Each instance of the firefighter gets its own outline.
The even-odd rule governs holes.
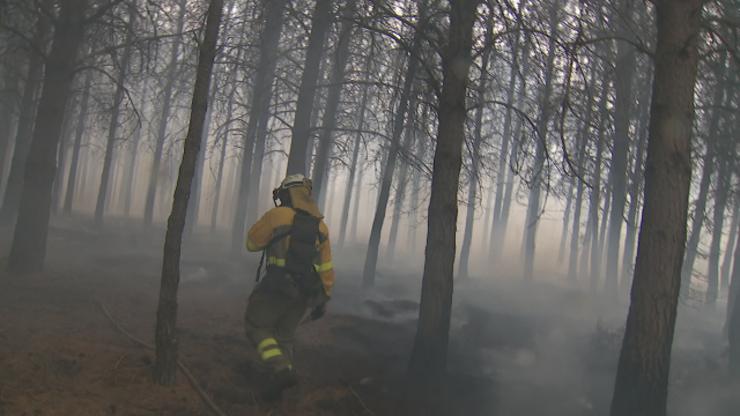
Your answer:
[[[310,180],[299,174],[287,176],[272,194],[276,207],[270,210],[250,228],[247,238],[247,249],[252,252],[263,251],[263,257],[258,270],[258,283],[249,298],[245,316],[245,327],[247,336],[255,347],[260,359],[270,374],[262,397],[267,400],[278,400],[284,390],[297,384],[298,380],[292,362],[294,333],[307,311],[311,308],[310,319],[315,320],[324,316],[334,282],[334,275],[328,229],[318,208],[311,195],[312,185]],[[266,276],[260,281],[261,264],[266,259]]]

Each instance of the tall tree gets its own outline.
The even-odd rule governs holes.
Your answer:
[[[87,0],[63,0],[55,27],[52,46],[46,64],[46,69],[29,152],[26,163],[18,214],[8,265],[10,271],[20,273],[41,271],[44,263],[51,205],[52,189],[56,171],[57,150],[71,87],[75,76],[77,59],[84,34],[85,11],[87,10]]]
[[[126,87],[126,83],[133,47],[134,34],[137,11],[135,3],[130,3],[128,9],[128,18],[125,44],[120,62],[115,62],[119,68],[118,78],[116,81],[116,85],[111,112],[111,116],[101,176],[97,197],[94,218],[96,226],[102,226],[104,214],[109,192],[109,187],[115,146],[119,129],[119,121]]]
[[[330,78],[330,84],[327,97],[318,144],[318,153],[316,157],[312,178],[314,193],[320,201],[324,202],[326,191],[324,185],[330,167],[329,160],[332,147],[332,135],[336,127],[337,112],[339,108],[340,97],[345,78],[346,68],[350,53],[350,40],[354,26],[353,20],[356,9],[356,0],[347,0],[342,15],[342,21],[334,57]]]
[[[548,49],[544,74],[544,84],[540,92],[539,103],[539,111],[536,123],[536,147],[534,159],[532,187],[530,191],[525,222],[524,239],[524,279],[531,279],[533,275],[535,258],[536,236],[542,207],[541,194],[543,183],[549,122],[553,110],[551,100],[555,71],[554,63],[556,48],[556,38],[558,27],[558,22],[561,0],[557,0],[554,4],[549,5],[549,24]]]
[[[320,71],[320,67],[326,35],[331,23],[331,0],[317,0],[313,14],[304,67],[298,94],[292,130],[292,135],[286,174],[302,174],[306,175],[308,171],[306,163],[309,147],[309,142],[311,131],[311,120],[314,107],[314,102]]]
[[[172,110],[178,71],[180,50],[187,6],[187,0],[179,0],[175,36],[170,54],[162,97],[162,101],[155,146],[155,150],[152,164],[150,171],[144,210],[144,221],[148,225],[153,222],[155,202],[158,189],[158,184],[164,148],[169,121]]]
[[[409,53],[402,88],[398,96],[398,104],[394,113],[391,130],[391,139],[382,173],[382,177],[375,211],[372,224],[363,272],[363,286],[367,288],[374,285],[381,236],[386,214],[396,162],[400,147],[400,142],[412,93],[412,88],[419,63],[422,35],[427,24],[426,9],[428,3],[424,1],[419,6],[419,15],[415,33]]]
[[[624,338],[619,360],[611,410],[611,416],[665,416],[670,360],[681,279],[681,264],[684,256],[689,190],[691,178],[691,142],[694,108],[694,89],[697,70],[699,29],[703,0],[661,0],[654,3],[657,17],[657,41],[654,58],[655,66],[650,128],[645,173],[644,203],[630,303]]]
[[[740,295],[740,242],[735,246],[734,257],[734,262],[730,292],[728,303],[728,311],[727,324],[730,349],[729,354],[729,364],[731,376],[736,380],[740,380],[740,309],[737,300]],[[740,235],[740,226],[734,230],[730,230],[737,235]]]
[[[430,381],[438,384],[446,369],[452,299],[458,205],[457,199],[467,112],[465,101],[466,97],[476,11],[479,0],[450,0],[449,35],[442,57],[443,83],[438,105],[437,141],[434,158],[428,220],[428,229],[418,325],[408,370],[419,381]],[[429,410],[426,414],[439,414],[441,409]]]
[[[177,309],[177,293],[180,275],[180,263],[182,236],[184,230],[193,179],[195,175],[197,156],[200,150],[208,104],[209,90],[224,0],[210,0],[206,21],[205,34],[200,49],[191,109],[190,120],[176,186],[171,213],[169,217],[164,247],[162,273],[155,335],[156,347],[156,358],[154,368],[154,378],[157,383],[167,385],[174,384],[177,367],[177,336],[176,331]]]
[[[27,69],[16,130],[15,143],[7,184],[5,190],[2,207],[0,211],[0,222],[11,223],[16,220],[18,212],[23,186],[23,179],[29,151],[31,144],[38,103],[38,91],[42,84],[45,64],[49,65],[40,52],[46,51],[46,45],[51,27],[48,17],[39,11],[37,19],[33,40],[28,52],[29,56]]]
[[[90,94],[93,72],[89,70],[85,76],[80,99],[75,131],[75,137],[73,145],[71,162],[70,163],[70,170],[67,176],[67,183],[63,206],[63,213],[67,215],[71,214],[78,176],[77,174],[80,163],[80,153],[82,146],[82,140],[85,134],[88,116]]]
[[[479,182],[479,169],[481,156],[479,150],[481,146],[483,138],[482,130],[483,124],[483,114],[485,106],[485,95],[487,90],[488,70],[489,59],[492,48],[491,44],[493,27],[491,22],[489,22],[484,39],[484,44],[486,48],[482,54],[480,68],[480,76],[477,87],[478,103],[474,119],[474,129],[473,142],[470,148],[472,151],[470,155],[471,162],[469,183],[468,184],[468,202],[462,248],[461,249],[458,274],[460,278],[467,278],[469,273],[469,264],[470,254],[473,236],[473,230],[477,193]]]
[[[267,0],[264,4],[264,25],[261,32],[259,44],[260,46],[257,70],[254,75],[253,90],[250,102],[250,109],[247,127],[243,140],[242,158],[240,172],[238,179],[239,184],[234,221],[232,229],[232,251],[236,253],[241,251],[243,246],[247,207],[247,199],[249,195],[249,191],[252,162],[252,153],[260,121],[268,113],[278,56],[278,47],[284,20],[283,13],[288,0]]]
[[[615,68],[614,137],[614,143],[612,147],[612,156],[609,174],[609,181],[612,199],[608,231],[606,274],[606,291],[615,294],[617,290],[619,279],[619,259],[623,220],[626,200],[627,160],[630,143],[630,117],[634,100],[633,81],[636,63],[636,50],[628,41],[634,37],[629,27],[630,16],[634,13],[635,4],[634,0],[619,0],[617,5],[619,18],[617,22],[618,32],[621,40],[617,42],[617,51]]]

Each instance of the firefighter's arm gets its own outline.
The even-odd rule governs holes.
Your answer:
[[[319,246],[319,254],[320,262],[317,266],[320,277],[326,294],[330,299],[335,280],[335,272],[332,261],[331,244],[328,235],[328,229],[326,229],[324,224],[323,231],[327,237]]]
[[[273,211],[270,210],[252,226],[248,232],[246,244],[247,250],[251,252],[261,251],[268,245],[272,238],[273,230],[274,228],[271,220]]]

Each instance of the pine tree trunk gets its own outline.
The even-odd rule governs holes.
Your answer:
[[[548,127],[552,110],[550,101],[552,93],[555,51],[555,40],[557,32],[559,1],[550,6],[550,34],[548,38],[548,53],[544,76],[545,82],[543,88],[540,93],[539,110],[537,121],[535,161],[534,159],[532,186],[529,196],[525,225],[524,242],[524,280],[531,280],[533,276],[535,257],[536,236],[541,208],[541,202],[542,172],[544,167]]]
[[[728,304],[728,316],[727,321],[729,344],[729,367],[730,373],[734,380],[740,380],[740,309],[737,300],[740,295],[740,242],[735,246],[734,257],[734,262]],[[740,227],[734,229],[735,236],[740,235]]]
[[[154,154],[147,190],[144,211],[144,221],[146,225],[151,225],[154,218],[155,202],[158,190],[158,184],[168,124],[173,105],[175,84],[177,80],[179,62],[178,64],[179,51],[181,46],[185,15],[187,8],[186,0],[180,0],[176,30],[177,36],[172,47],[168,67],[164,89],[162,95],[162,101]]]
[[[733,213],[729,234],[724,252],[723,262],[720,270],[721,290],[723,292],[727,290],[730,284],[730,273],[732,265],[733,254],[734,248],[737,242],[738,234],[732,231],[737,229],[740,222],[740,201],[735,203]]]
[[[697,47],[702,1],[666,0],[655,3],[657,19],[657,42],[655,52],[655,73],[645,174],[644,205],[638,243],[635,271],[623,344],[620,355],[611,410],[611,416],[665,416],[671,353],[681,278],[681,266],[684,254],[691,169],[691,141],[694,106],[694,88],[696,79],[698,56]]]
[[[354,138],[352,158],[352,161],[349,167],[349,175],[344,193],[344,198],[340,228],[339,233],[338,247],[344,247],[347,234],[348,221],[351,203],[355,187],[355,181],[358,168],[359,154],[362,136],[362,131],[365,124],[365,117],[368,105],[369,93],[369,89],[368,85],[363,85],[357,124],[357,131]],[[372,64],[375,52],[375,37],[371,35],[371,41],[368,54],[364,65],[366,77],[369,77],[372,70]]]
[[[12,272],[20,273],[37,272],[42,270],[46,253],[46,246],[51,204],[52,188],[56,171],[56,162],[58,143],[68,100],[75,73],[77,57],[84,34],[83,20],[88,0],[63,0],[61,4],[60,14],[56,25],[51,50],[47,58],[43,85],[26,164],[17,220],[7,268]]]
[[[711,115],[708,126],[709,137],[707,141],[706,152],[703,157],[703,165],[698,194],[696,199],[693,218],[686,249],[682,270],[682,297],[688,297],[690,290],[695,260],[698,253],[698,247],[705,222],[707,203],[709,199],[709,188],[716,169],[715,160],[717,155],[716,144],[721,112],[714,110]],[[717,81],[711,103],[724,103],[725,92],[726,88],[724,81],[726,70],[725,58],[723,56],[717,74]]]
[[[118,139],[119,118],[121,114],[121,106],[123,102],[125,90],[125,85],[133,47],[134,35],[134,28],[137,12],[135,4],[131,3],[129,6],[126,42],[120,62],[120,71],[113,99],[113,106],[111,112],[111,116],[102,171],[97,197],[94,219],[95,225],[100,228],[103,224],[103,218],[105,211],[109,193],[109,186],[114,153],[115,144]]]
[[[629,146],[631,141],[629,135],[631,108],[634,100],[633,81],[636,63],[636,52],[633,46],[626,41],[618,41],[617,46],[617,53],[615,65],[614,141],[609,177],[612,201],[609,219],[607,251],[606,276],[606,291],[614,296],[617,292],[619,280],[619,264],[620,246],[624,213],[626,202],[627,159]],[[633,6],[633,0],[621,0],[618,5],[622,19],[627,19],[632,11]],[[631,39],[632,35],[626,24],[620,24],[619,32],[622,38]]]
[[[89,71],[86,75],[80,100],[78,116],[75,129],[75,137],[72,152],[72,156],[70,164],[70,171],[67,177],[67,184],[65,192],[65,196],[63,206],[63,214],[68,215],[72,214],[72,209],[78,176],[77,174],[80,163],[80,153],[82,145],[82,139],[86,131],[86,123],[88,116],[88,111],[92,78],[92,71]]]
[[[460,255],[458,275],[460,279],[467,279],[469,276],[469,266],[470,254],[473,236],[473,229],[479,177],[479,165],[481,156],[479,151],[483,138],[482,133],[483,117],[483,113],[485,106],[485,95],[487,88],[488,66],[492,45],[483,52],[481,59],[481,76],[478,83],[478,106],[476,109],[474,125],[474,134],[471,157],[471,173],[468,185],[468,203],[466,213],[466,219],[462,246]],[[491,23],[489,23],[485,34],[484,45],[491,45],[492,30],[493,30]]]
[[[590,289],[595,292],[599,282],[600,272],[600,261],[601,257],[598,251],[599,229],[598,230],[601,193],[601,174],[603,155],[605,128],[607,120],[608,81],[604,77],[601,89],[601,94],[599,100],[599,126],[597,135],[596,154],[596,160],[594,164],[594,169],[592,173],[592,186],[589,204],[588,223],[586,233],[585,244],[590,246],[588,251],[584,251],[584,257],[590,254]],[[584,260],[582,263],[584,267],[587,262]]]
[[[412,87],[415,78],[418,65],[418,54],[420,50],[421,40],[421,35],[426,25],[426,18],[425,14],[426,4],[425,1],[419,8],[421,13],[409,55],[403,83],[393,121],[391,140],[383,170],[382,178],[378,196],[377,204],[373,219],[366,257],[363,269],[363,287],[368,288],[374,285],[381,236],[386,214],[400,141],[407,113],[411,99]]]
[[[185,141],[183,154],[176,185],[171,213],[169,217],[164,246],[162,272],[155,336],[156,348],[156,356],[153,374],[157,384],[168,385],[174,384],[177,370],[177,359],[178,341],[176,328],[177,312],[177,294],[180,276],[180,263],[182,236],[185,225],[191,188],[195,174],[197,157],[200,151],[208,103],[209,90],[223,5],[223,0],[211,0],[208,8],[204,40],[200,49],[191,109],[189,128]]]
[[[2,85],[0,83],[0,195],[4,195],[4,183],[9,150],[11,149],[11,139],[14,123],[14,115],[17,111],[17,101],[16,96],[19,95],[19,83],[17,71],[6,69],[3,75]],[[8,58],[8,65],[16,58],[16,54],[11,54]]]
[[[325,200],[324,180],[326,179],[329,168],[329,160],[332,144],[332,135],[336,127],[336,116],[339,105],[340,97],[345,77],[347,63],[349,59],[349,45],[354,26],[353,18],[356,12],[357,0],[347,0],[342,16],[342,22],[337,43],[329,85],[326,105],[323,116],[322,127],[318,142],[318,151],[312,176],[314,194],[320,202]],[[320,207],[324,209],[323,202]]]
[[[320,67],[326,35],[331,23],[331,0],[317,0],[313,14],[305,62],[297,99],[287,170],[286,174],[308,174],[308,167],[306,161],[308,154],[311,129],[311,121],[317,87],[317,83],[320,73]]]
[[[21,102],[15,138],[15,144],[8,178],[5,190],[2,207],[0,211],[0,222],[10,224],[16,220],[18,213],[22,190],[25,170],[37,113],[38,95],[44,73],[44,66],[49,63],[33,48],[29,53],[28,65]],[[46,50],[47,37],[50,31],[50,24],[46,16],[40,13],[36,23],[33,44],[42,51]]]
[[[259,62],[254,76],[253,91],[250,101],[250,109],[246,132],[243,141],[241,168],[238,175],[238,192],[236,200],[234,221],[232,228],[232,252],[237,253],[243,251],[247,206],[250,190],[250,176],[252,172],[252,154],[260,121],[269,108],[278,56],[278,48],[284,20],[284,10],[288,0],[267,0],[265,4],[265,21],[260,36]]]
[[[409,363],[409,372],[419,384],[439,385],[446,370],[452,299],[458,205],[457,199],[467,112],[466,96],[473,35],[472,30],[476,15],[477,0],[450,1],[449,41],[443,57],[443,81],[442,92],[439,98],[437,141],[434,158],[428,220],[428,229],[418,326]],[[437,408],[432,396],[427,396],[426,409],[420,409],[420,414],[450,414],[442,408]]]
[[[519,53],[519,38],[518,36],[513,49],[514,65],[511,69],[507,99],[507,108],[504,123],[502,152],[499,156],[499,162],[496,187],[493,220],[490,236],[490,252],[493,259],[497,259],[501,254],[504,246],[515,179],[514,174],[509,165],[513,165],[518,159],[522,121],[518,115],[515,128],[511,130],[512,108],[517,77],[517,71],[521,65],[520,87],[516,95],[515,108],[523,108],[530,65],[529,52],[529,42],[525,42],[520,57]],[[521,1],[520,7],[524,7],[527,1]],[[507,151],[509,151],[508,158],[510,163],[506,164]],[[510,145],[510,152],[505,146]]]
[[[630,200],[626,223],[626,233],[622,266],[622,272],[621,285],[624,289],[630,285],[633,268],[635,242],[637,233],[637,216],[640,204],[639,198],[639,194],[643,186],[644,157],[647,144],[647,125],[649,121],[649,86],[652,82],[652,78],[648,77],[645,87],[643,86],[638,110],[639,118],[637,133],[639,140],[630,176],[630,187],[629,192]]]
[[[139,150],[139,146],[144,133],[144,124],[143,115],[147,114],[147,103],[146,98],[148,90],[149,81],[150,77],[145,77],[142,86],[140,100],[137,109],[140,114],[140,118],[135,121],[137,123],[133,137],[130,144],[129,155],[126,164],[126,168],[124,172],[123,187],[124,215],[128,217],[131,213],[131,209],[133,201],[133,192],[136,176],[136,172]]]
[[[201,204],[201,200],[202,186],[206,156],[208,145],[208,139],[210,136],[210,129],[213,116],[213,103],[215,103],[218,87],[215,80],[210,88],[210,96],[207,102],[212,103],[207,112],[202,133],[203,137],[202,142],[203,152],[199,153],[197,158],[195,174],[192,185],[191,194],[189,201],[190,206],[187,211],[186,226],[185,233],[188,237],[192,235],[199,221],[199,212]]]
[[[226,121],[224,125],[224,130],[221,136],[222,143],[217,170],[216,180],[214,186],[215,190],[211,214],[211,233],[217,228],[221,195],[223,184],[224,167],[228,145],[228,141],[230,133],[232,119],[233,115],[234,100],[234,96],[236,89],[236,85],[231,91],[227,100],[227,104]]]
[[[712,231],[708,260],[708,286],[705,300],[706,304],[713,306],[716,304],[719,293],[720,280],[719,271],[719,264],[721,241],[725,215],[725,209],[728,201],[731,173],[728,168],[729,163],[725,157],[720,163],[717,187],[714,200]],[[732,150],[726,148],[721,150],[721,155]]]
[[[396,193],[394,197],[394,205],[392,217],[387,251],[389,264],[393,264],[395,260],[398,232],[404,201],[406,198],[406,192],[408,177],[408,171],[409,167],[408,163],[403,163],[398,174],[398,184],[396,188]],[[402,147],[405,154],[409,155],[415,139],[415,123],[416,101],[412,97],[412,102],[408,113],[407,124],[405,129]]]

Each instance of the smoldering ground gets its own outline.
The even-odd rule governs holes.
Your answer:
[[[96,306],[101,301],[127,331],[145,340],[152,340],[159,272],[160,235],[120,224],[103,233],[72,223],[55,223],[50,240],[49,272],[21,279],[3,275],[0,329],[0,415],[202,414],[207,410],[182,376],[174,388],[155,387],[150,381],[151,352],[136,346],[111,325]],[[229,414],[348,415],[363,414],[398,415],[406,387],[405,373],[416,324],[421,273],[413,266],[380,267],[376,288],[367,293],[360,289],[360,246],[336,251],[338,282],[330,313],[324,320],[300,326],[296,360],[303,382],[277,406],[261,403],[256,396],[262,381],[256,359],[243,334],[242,317],[246,298],[254,281],[255,257],[239,261],[227,255],[225,239],[195,235],[185,244],[180,299],[180,355],[207,392]],[[608,415],[627,301],[616,302],[543,276],[528,284],[513,276],[491,275],[456,282],[450,337],[448,375],[445,384],[450,415]],[[671,415],[734,415],[739,403],[737,387],[726,380],[721,310],[709,311],[682,304],[676,332],[668,409]],[[7,248],[8,236],[3,232],[2,249]]]

